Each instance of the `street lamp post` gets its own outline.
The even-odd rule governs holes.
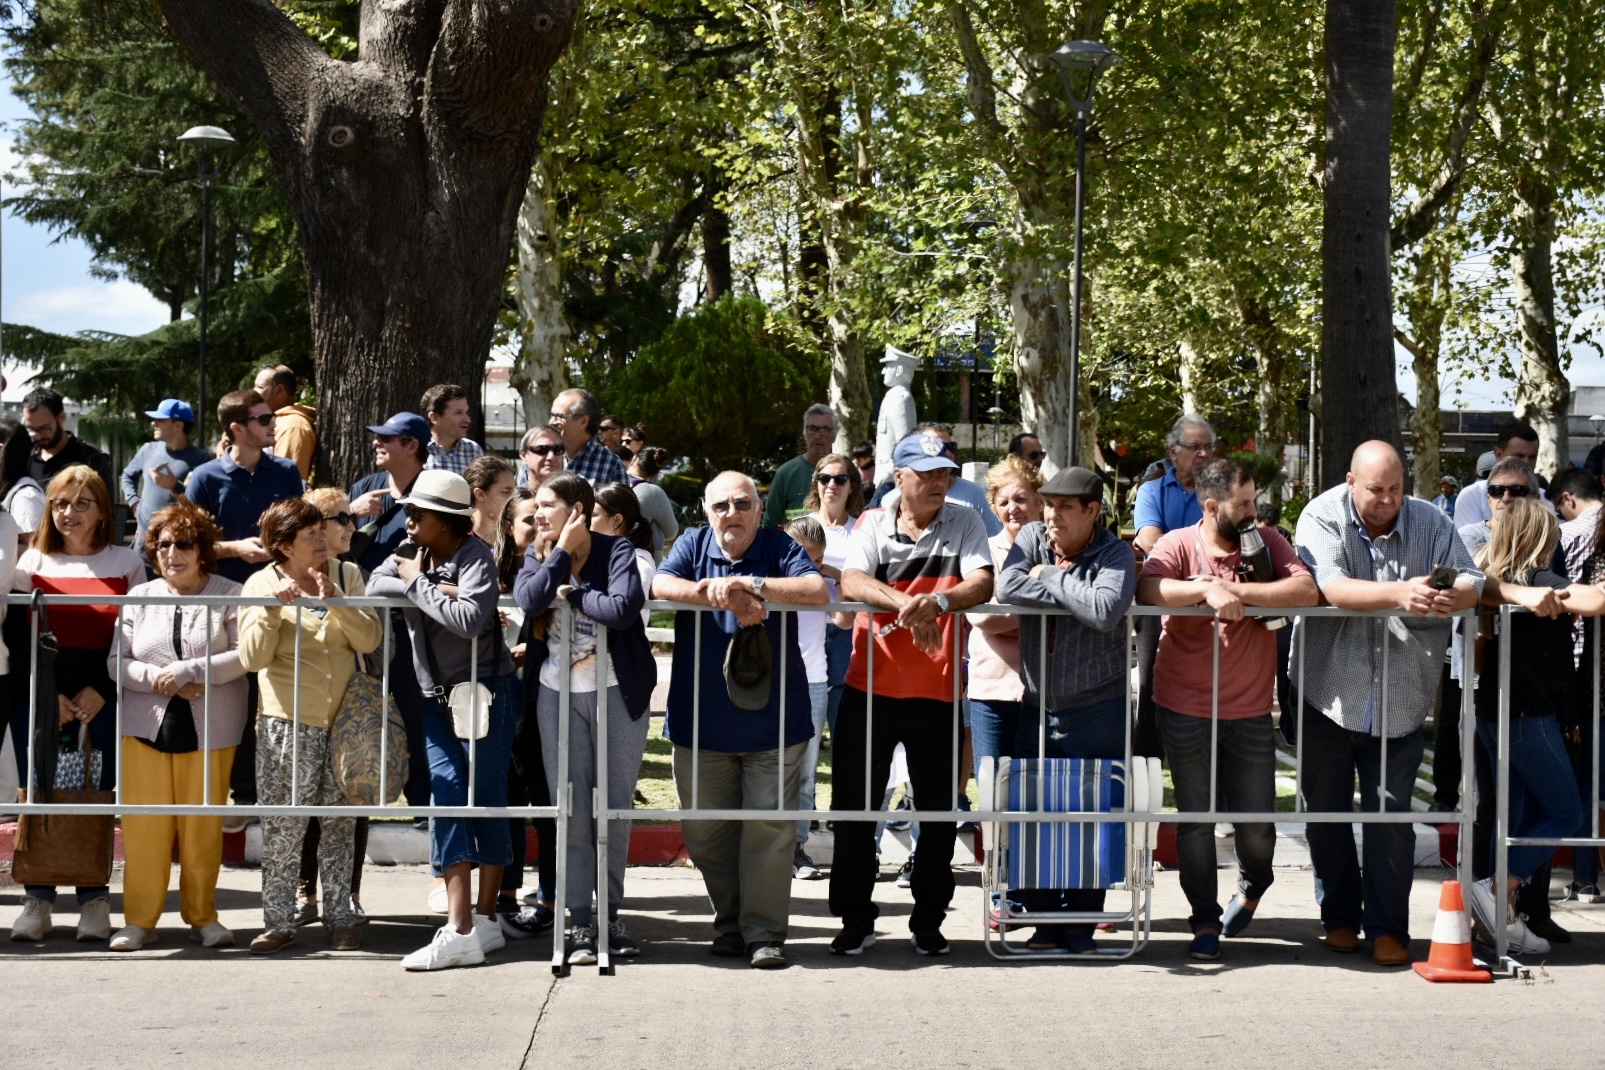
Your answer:
[[[1048,57],[1059,71],[1066,95],[1077,114],[1077,150],[1074,221],[1069,388],[1069,465],[1077,465],[1079,458],[1079,360],[1083,277],[1082,259],[1085,186],[1086,136],[1090,106],[1098,74],[1119,64],[1122,57],[1102,43],[1088,40],[1075,40],[1063,44]],[[1087,72],[1088,78],[1085,97],[1077,97],[1070,81],[1070,71]]]
[[[192,147],[196,151],[203,196],[203,206],[200,283],[199,288],[199,365],[197,419],[204,438],[206,411],[206,354],[208,314],[209,268],[211,236],[211,187],[216,171],[214,153],[223,151],[237,143],[227,131],[215,126],[195,126],[186,131],[178,140]]]

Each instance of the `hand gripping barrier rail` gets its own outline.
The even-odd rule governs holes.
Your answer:
[[[1243,812],[1220,808],[1219,763],[1221,629],[1215,628],[1212,656],[1209,804],[1207,809],[1185,812],[1163,810],[1151,800],[1160,798],[1150,777],[1145,790],[1128,790],[1120,807],[1110,810],[1049,807],[1040,777],[1034,792],[1026,791],[1018,808],[1000,807],[983,797],[981,808],[974,811],[925,806],[896,812],[901,819],[941,823],[979,821],[994,844],[1013,826],[1043,824],[1125,826],[1127,843],[1120,878],[1112,883],[1132,893],[1132,905],[1128,910],[1104,912],[1082,920],[1116,921],[1133,926],[1132,947],[1066,961],[1100,961],[1128,957],[1143,946],[1149,931],[1153,830],[1157,823],[1265,822],[1283,824],[1409,824],[1424,821],[1403,799],[1354,800],[1361,810],[1311,811],[1304,797],[1304,701],[1299,701],[1292,716],[1299,729],[1293,758],[1293,809],[1289,811]],[[120,659],[114,673],[119,691],[116,707],[118,748],[116,801],[109,805],[44,804],[34,800],[35,754],[30,747],[25,782],[31,787],[23,803],[7,808],[22,813],[76,813],[382,817],[397,814],[460,817],[553,818],[556,826],[556,888],[550,890],[559,922],[554,928],[552,967],[555,973],[566,971],[561,921],[566,907],[567,852],[573,803],[570,770],[570,658],[564,657],[560,674],[557,777],[551,806],[482,806],[475,801],[480,774],[475,740],[466,741],[469,754],[468,804],[461,806],[414,806],[392,799],[370,806],[304,804],[293,776],[289,804],[233,806],[194,804],[155,805],[126,802],[122,792],[122,677]],[[596,918],[609,917],[607,867],[610,820],[660,820],[797,821],[803,814],[823,822],[885,822],[892,812],[878,808],[800,811],[793,805],[767,809],[726,809],[702,807],[699,792],[704,687],[723,687],[722,677],[706,681],[698,671],[693,679],[690,797],[681,807],[643,809],[608,806],[607,731],[607,687],[598,687],[594,792],[597,848]],[[131,605],[181,605],[206,607],[210,635],[217,611],[246,605],[285,607],[277,598],[66,595],[4,595],[5,604],[19,608],[42,601],[48,605],[115,605],[121,607]],[[991,953],[1005,959],[1041,957],[1007,943],[1008,929],[1042,920],[1011,912],[1004,894],[999,911],[989,906],[983,923]],[[955,793],[961,777],[963,674],[955,671],[946,749]],[[379,611],[408,608],[406,599],[363,597],[288,602],[297,614],[339,606]],[[1133,605],[1121,625],[1126,632],[1126,677],[1130,681],[1135,665],[1132,649],[1134,620],[1144,616],[1213,616],[1209,608],[1172,609]],[[768,612],[781,614],[780,630],[786,644],[792,642],[798,612],[869,611],[871,607],[858,603],[833,603],[828,606],[767,605]],[[1328,607],[1308,608],[1245,609],[1247,616],[1388,618],[1407,616],[1403,611],[1358,614]],[[1381,642],[1382,662],[1376,734],[1380,739],[1382,769],[1386,769],[1389,740],[1389,642]],[[694,613],[692,665],[700,666],[709,607],[649,599],[648,609]],[[878,797],[878,785],[872,783],[873,758],[866,746],[861,769],[847,770],[839,759],[832,773],[838,782],[852,774],[863,775],[865,800]],[[964,611],[964,615],[1063,616],[1061,612],[987,603]],[[789,659],[779,658],[774,670],[780,697],[776,741],[785,739]],[[1462,881],[1468,879],[1471,812],[1464,807],[1454,818],[1461,828],[1460,868]],[[866,664],[867,732],[873,733],[875,713],[875,656],[872,642]],[[1472,689],[1464,688],[1460,724],[1462,753],[1471,754]],[[1124,768],[1133,769],[1133,682],[1126,692]],[[211,724],[211,659],[207,659],[200,747],[208,750]],[[381,694],[389,701],[393,631],[383,626]],[[1048,711],[1040,700],[1036,709],[1037,755],[1048,753]],[[613,972],[606,925],[597,925],[599,972]],[[1305,644],[1300,644],[1290,672],[1298,695],[1304,695]],[[776,798],[786,802],[787,748],[778,747]],[[1507,827],[1508,770],[1500,762],[1500,835]],[[607,665],[608,628],[596,628],[597,665]],[[295,723],[300,721],[300,632],[296,637]],[[1475,798],[1469,761],[1463,769],[1462,799]],[[29,682],[29,735],[33,737],[36,675]],[[964,629],[954,628],[951,653],[957,662]],[[1562,843],[1601,845],[1596,814],[1593,840],[1566,839]],[[474,643],[470,683],[478,683],[477,638]],[[207,766],[202,798],[211,798],[211,771]],[[1040,650],[1039,678],[1045,678],[1046,646]],[[30,624],[30,639],[37,648],[38,616]],[[299,766],[299,746],[291,746],[292,772]],[[1000,870],[988,867],[985,879],[997,883]],[[555,605],[557,613],[572,613],[566,601]],[[999,923],[996,938],[989,931],[992,922]],[[575,629],[563,627],[562,634],[572,636]],[[1378,796],[1386,795],[1385,785],[1378,785]],[[120,642],[113,656],[121,659]],[[1469,619],[1471,610],[1455,616]]]

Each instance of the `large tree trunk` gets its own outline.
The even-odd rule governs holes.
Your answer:
[[[1394,367],[1389,250],[1392,87],[1396,30],[1394,0],[1328,0],[1326,7],[1326,166],[1324,175],[1322,376],[1321,411],[1323,470],[1328,480],[1347,469],[1351,453],[1361,442],[1376,438],[1400,446],[1398,398]]]
[[[466,0],[414,0],[409,4],[362,3],[357,62],[335,61],[268,0],[156,0],[171,33],[206,72],[241,103],[268,147],[297,222],[307,272],[319,407],[319,473],[329,482],[345,484],[370,469],[367,424],[398,410],[415,410],[421,391],[434,382],[458,381],[477,398],[493,333],[516,218],[535,156],[551,67],[567,44],[576,10],[570,0],[504,0],[493,6]]]
[[[521,396],[525,427],[544,422],[556,395],[569,388],[568,347],[572,334],[563,305],[561,240],[555,202],[557,163],[543,153],[533,169],[518,217],[516,232],[518,256],[518,303],[520,327],[520,350],[510,375],[510,384]]]
[[[1288,361],[1282,335],[1265,305],[1252,294],[1239,292],[1235,295],[1245,331],[1254,348],[1257,376],[1255,387],[1257,418],[1255,443],[1257,454],[1275,459],[1277,464],[1276,473],[1270,484],[1257,488],[1262,494],[1275,498],[1280,494],[1286,434],[1285,374]]]
[[[1521,366],[1517,382],[1515,416],[1533,426],[1539,433],[1538,471],[1548,479],[1570,464],[1568,434],[1569,382],[1562,368],[1556,327],[1552,253],[1556,224],[1555,189],[1530,180],[1518,184],[1513,228],[1516,242],[1512,255],[1514,300],[1519,319]]]
[[[1204,414],[1204,407],[1199,390],[1204,377],[1203,368],[1203,357],[1189,339],[1184,338],[1178,342],[1178,371],[1182,408],[1185,413]]]
[[[1417,404],[1411,416],[1411,426],[1414,461],[1412,468],[1413,492],[1418,497],[1430,498],[1436,495],[1442,471],[1441,461],[1442,423],[1439,365],[1443,327],[1452,297],[1451,280],[1452,258],[1429,246],[1419,256],[1412,285],[1402,296],[1401,303],[1409,318],[1413,337],[1396,330],[1395,337],[1411,354],[1417,386]]]
[[[729,183],[722,172],[716,172],[707,179],[706,194],[707,200],[701,224],[703,243],[703,263],[706,281],[704,300],[711,304],[732,291],[734,285],[731,251],[731,221],[723,197]]]
[[[1068,465],[1070,441],[1070,401],[1068,375],[1068,285],[1062,261],[1026,257],[1007,264],[1008,293],[1014,337],[1014,368],[1018,385],[1022,427],[1040,438],[1046,454],[1041,465],[1047,476]],[[1027,233],[1017,234],[1017,246],[1024,248],[1035,244]],[[1020,229],[1028,231],[1029,223],[1022,221]]]

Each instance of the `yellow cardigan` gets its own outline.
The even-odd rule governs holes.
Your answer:
[[[325,615],[301,609],[300,723],[327,730],[332,724],[356,666],[356,654],[374,652],[383,636],[381,620],[374,610],[331,606]],[[292,606],[242,606],[239,613],[239,659],[246,670],[260,673],[261,715],[290,720],[294,711],[297,609]],[[242,593],[251,597],[271,596],[283,576],[275,566],[269,564],[247,578]],[[362,596],[366,590],[359,567],[345,561],[338,578],[330,576],[337,595]]]

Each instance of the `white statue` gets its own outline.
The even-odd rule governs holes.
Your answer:
[[[911,433],[916,424],[915,402],[910,388],[917,363],[917,357],[888,344],[882,359],[883,379],[887,389],[880,406],[875,447],[877,478],[886,478],[893,470],[893,453],[898,442]]]

